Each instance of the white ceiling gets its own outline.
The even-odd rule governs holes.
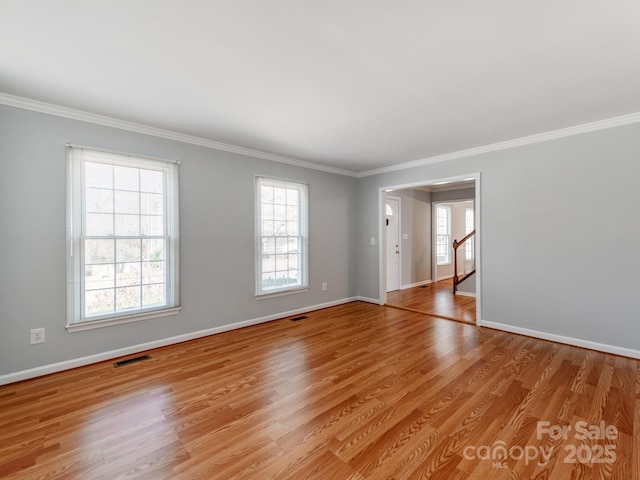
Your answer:
[[[107,116],[273,154],[357,172],[361,172],[632,113],[640,112],[640,2],[628,0],[447,0],[339,0],[93,0],[0,0],[0,92]]]

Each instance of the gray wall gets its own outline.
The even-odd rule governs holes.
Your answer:
[[[639,255],[634,255],[629,269],[629,253],[640,240],[638,185],[640,178],[640,123],[460,159],[356,179],[253,158],[0,105],[0,325],[0,375],[324,303],[359,296],[376,300],[379,295],[379,188],[481,173],[479,226],[481,245],[481,315],[483,320],[632,349],[640,350],[640,329],[635,301],[640,284],[636,273]],[[66,330],[65,200],[65,142],[180,161],[181,292],[183,309],[180,315],[70,334]],[[254,177],[255,173],[310,181],[310,292],[256,301],[254,297]],[[29,329],[46,326],[47,343],[29,346]],[[321,292],[321,282],[328,282],[328,292]]]
[[[431,193],[414,189],[404,189],[391,192],[390,195],[401,198],[401,276],[400,287],[431,280]],[[408,239],[402,238],[404,234],[408,235]]]
[[[353,178],[238,155],[154,137],[0,105],[0,284],[0,375],[180,335],[357,296],[356,213],[357,184]],[[65,185],[65,142],[180,161],[181,314],[177,315],[70,334],[66,330]],[[261,300],[254,299],[254,178],[258,174],[309,181],[310,292]],[[46,343],[29,346],[29,329],[46,327]],[[328,282],[328,292],[321,292],[321,282]]]
[[[378,299],[378,251],[369,245],[369,238],[378,233],[378,189],[388,187],[480,172],[480,218],[476,218],[481,242],[481,290],[482,320],[631,349],[640,349],[640,328],[636,299],[640,284],[637,274],[639,256],[635,255],[629,269],[628,254],[640,241],[638,185],[640,177],[640,125],[636,123],[456,160],[360,178],[358,185],[358,258],[360,295]]]
[[[468,294],[473,294],[475,297],[476,291],[476,278],[474,274],[460,283],[457,288],[457,292],[461,292],[461,294],[467,293]]]
[[[475,188],[465,188],[448,190],[432,192],[431,194],[433,202],[447,202],[452,201],[471,200],[475,200]]]

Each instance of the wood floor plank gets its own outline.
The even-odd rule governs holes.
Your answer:
[[[429,478],[441,480],[509,479],[587,479],[640,480],[640,361],[539,340],[388,307],[356,302],[308,313],[303,321],[287,318],[150,351],[150,360],[117,368],[106,362],[0,387],[0,479],[181,479],[341,479],[360,480]],[[575,435],[579,426],[616,428],[616,438],[581,438]],[[592,461],[598,450],[608,445],[616,459]],[[543,448],[550,455],[544,463],[523,456]],[[571,428],[565,437],[552,438],[549,428]],[[570,449],[579,450],[580,457],[570,457]]]
[[[476,301],[474,297],[453,294],[453,285],[452,278],[421,286],[400,290],[387,292],[387,305],[412,311],[423,313],[472,324],[476,324]]]

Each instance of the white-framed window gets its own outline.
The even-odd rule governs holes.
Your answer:
[[[451,206],[447,204],[439,204],[436,207],[436,259],[438,266],[451,264]]]
[[[465,235],[467,235],[474,230],[474,209],[471,207],[466,207],[465,212]],[[474,260],[474,237],[470,237],[465,243],[465,260]]]
[[[293,292],[308,289],[308,187],[306,183],[256,176],[256,183],[256,296]]]
[[[68,331],[81,330],[152,317],[174,314],[179,310],[178,263],[178,163],[86,149],[68,145],[68,179],[67,222],[68,262]]]

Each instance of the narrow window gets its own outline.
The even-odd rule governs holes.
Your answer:
[[[474,229],[474,209],[468,206],[465,211],[465,235],[471,233]],[[471,236],[465,243],[465,256],[466,260],[474,260],[474,242],[475,238]]]
[[[256,187],[256,241],[257,245],[256,268],[256,296],[300,290],[308,288],[308,268],[307,247],[308,241],[307,226],[308,222],[307,201],[307,184],[257,176]]]
[[[69,249],[68,274],[68,327],[72,332],[74,325],[96,322],[102,325],[108,320],[138,317],[158,316],[178,306],[178,165],[174,163],[70,147],[68,151],[69,186],[68,191],[68,245]]]
[[[438,266],[451,264],[451,209],[450,205],[442,204],[436,206],[436,248],[437,264]]]

